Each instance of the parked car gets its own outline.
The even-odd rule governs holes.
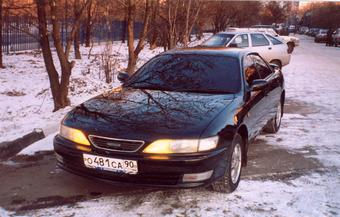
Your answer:
[[[276,32],[277,34],[277,27],[276,29],[275,25],[254,25],[252,26],[251,27],[251,28],[255,28],[266,29],[270,29]]]
[[[337,47],[339,44],[340,46],[340,28],[338,28],[332,35],[332,41],[333,45]]]
[[[296,31],[296,26],[294,25],[290,25],[288,28],[288,32],[291,33],[295,33]]]
[[[310,28],[308,33],[306,34],[309,36],[315,37],[318,32],[319,32],[320,28]]]
[[[309,28],[305,26],[303,26],[299,28],[299,34],[307,34],[309,30]]]
[[[322,43],[326,42],[327,38],[327,34],[328,30],[326,29],[320,29],[318,33],[316,35],[314,39],[315,42],[318,43]]]
[[[276,32],[273,30],[269,28],[248,28],[249,31],[253,31],[264,32],[273,36],[286,43],[288,47],[288,53],[292,53],[293,52],[295,47],[299,45],[299,38],[292,36],[287,35],[287,36],[280,35]]]
[[[233,29],[229,29],[228,31],[224,32],[217,33],[201,44],[202,47],[235,47],[259,53],[267,62],[273,63],[277,65],[281,68],[286,65],[289,64],[291,55],[290,55],[288,46],[284,42],[277,38],[271,35],[261,32],[257,32],[249,30],[240,30],[237,28]]]
[[[248,146],[263,129],[271,133],[277,132],[280,126],[285,96],[283,75],[278,67],[270,65],[256,53],[239,49],[225,48],[189,48],[181,50],[174,50],[155,56],[130,77],[124,73],[120,73],[118,77],[123,83],[122,87],[97,96],[76,107],[66,115],[61,124],[60,133],[54,138],[54,146],[59,166],[68,171],[87,177],[123,184],[177,187],[194,187],[212,185],[213,189],[220,192],[233,192],[239,184],[242,167],[246,165]]]

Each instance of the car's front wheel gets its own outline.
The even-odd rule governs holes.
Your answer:
[[[277,107],[277,109],[275,117],[270,120],[267,124],[264,130],[268,133],[274,133],[278,132],[279,128],[280,128],[283,111],[283,108],[281,102],[282,101],[280,101]]]
[[[214,182],[212,185],[213,190],[217,192],[228,193],[230,193],[234,191],[237,187],[239,183],[241,175],[242,165],[242,157],[243,145],[243,141],[242,137],[238,134],[236,134],[234,138],[230,147],[228,147],[226,155],[225,163],[226,167],[224,172],[224,176],[220,179]]]

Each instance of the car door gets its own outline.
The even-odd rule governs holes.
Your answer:
[[[265,34],[265,35],[272,45],[271,46],[272,48],[270,52],[271,56],[270,55],[270,60],[266,60],[269,62],[274,59],[277,59],[281,61],[282,66],[286,65],[288,64],[290,60],[290,56],[288,52],[288,49],[287,44],[284,43],[278,39],[268,34]]]
[[[269,41],[262,33],[251,33],[250,36],[251,41],[252,51],[259,53],[265,60],[269,62],[270,61],[273,54],[272,50],[273,48],[272,44]]]
[[[262,129],[262,124],[265,114],[263,108],[265,107],[264,103],[265,94],[265,90],[251,91],[251,85],[253,81],[261,78],[256,68],[254,60],[251,55],[246,55],[243,60],[243,69],[244,77],[245,95],[244,100],[245,102],[242,113],[246,114],[245,115],[243,121],[243,122],[248,128],[249,140],[253,139]]]
[[[263,79],[267,81],[267,85],[265,89],[265,97],[261,100],[263,100],[262,107],[263,111],[263,118],[261,121],[261,125],[264,127],[269,120],[275,117],[277,109],[277,107],[281,98],[282,89],[281,80],[282,76],[281,75],[281,71],[278,69],[272,69],[267,62],[263,60],[260,56],[256,55],[252,55],[252,57],[258,72],[261,79]]]

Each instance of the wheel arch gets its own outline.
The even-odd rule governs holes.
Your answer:
[[[248,130],[246,126],[246,125],[243,124],[238,128],[237,133],[242,137],[244,145],[243,145],[242,162],[242,166],[246,166],[247,164],[247,155],[249,143],[248,142]]]
[[[282,61],[278,59],[273,59],[269,62],[272,63],[274,63],[275,65],[277,62],[280,69],[282,68]]]

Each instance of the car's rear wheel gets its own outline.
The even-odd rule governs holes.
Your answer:
[[[213,190],[217,192],[228,193],[230,193],[234,191],[237,187],[239,183],[241,175],[242,165],[242,161],[243,141],[242,137],[238,134],[237,133],[234,137],[234,138],[230,147],[228,147],[226,155],[225,163],[226,167],[225,169],[224,176],[220,179],[214,182],[212,185]]]
[[[281,101],[280,101],[277,107],[277,109],[275,117],[270,120],[265,127],[265,132],[270,133],[274,133],[278,132],[281,124],[281,119],[283,114],[283,110],[282,106]]]

